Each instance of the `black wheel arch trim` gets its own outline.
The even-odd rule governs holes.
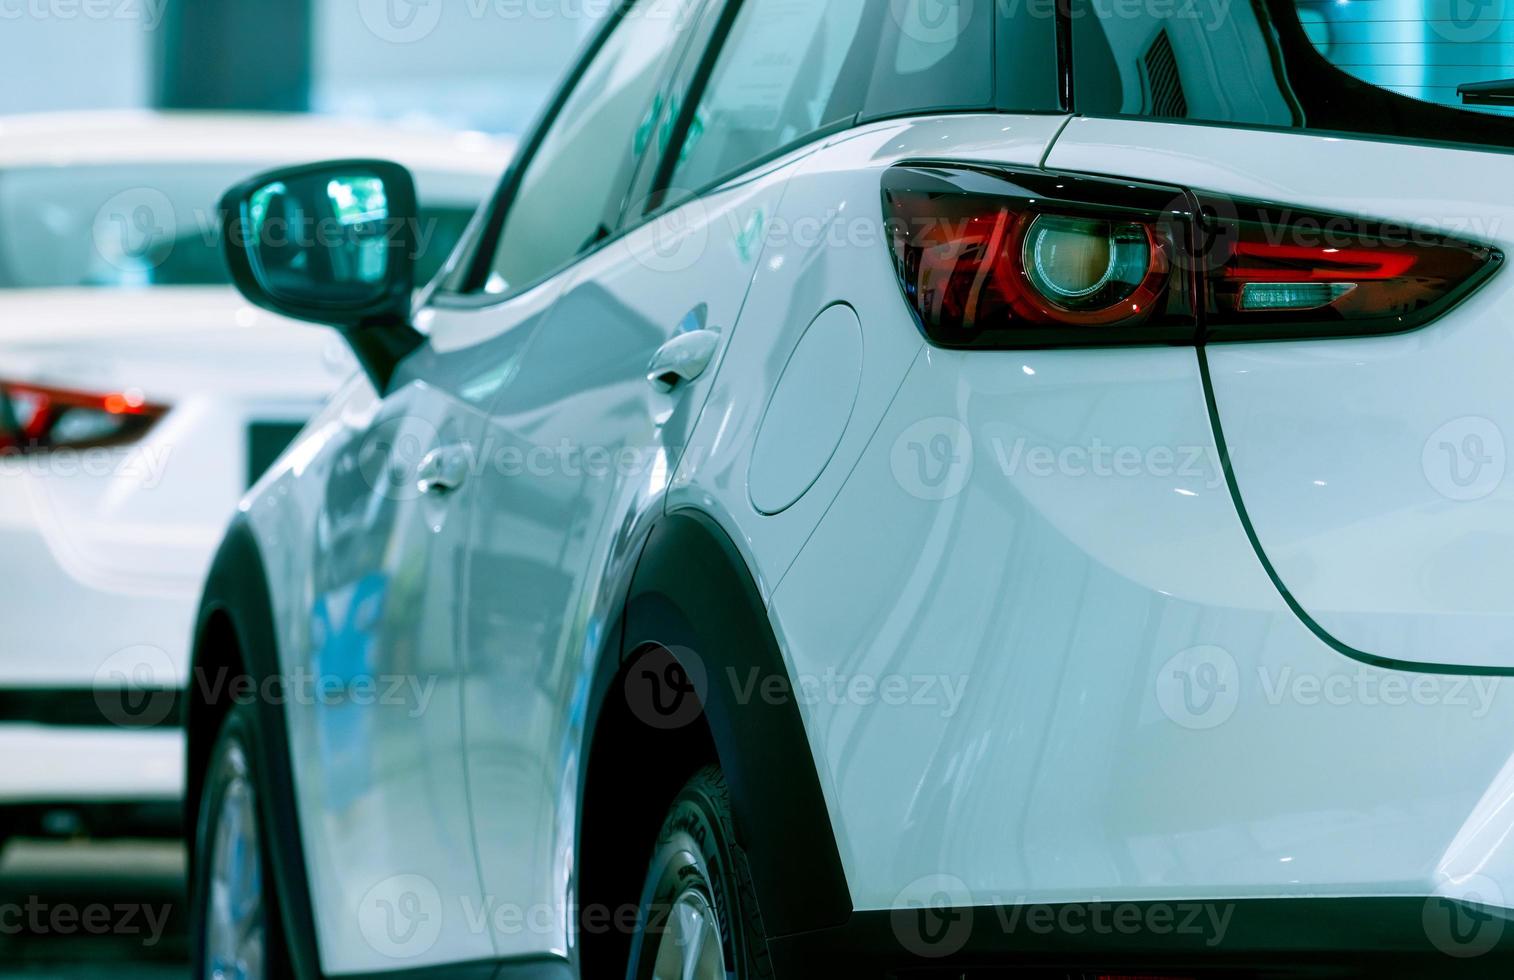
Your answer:
[[[736,825],[746,847],[756,856],[752,863],[753,884],[769,934],[777,936],[836,926],[848,920],[853,907],[829,813],[789,673],[758,588],[743,557],[724,529],[709,515],[688,508],[667,514],[651,529],[630,582],[619,632],[619,658],[602,657],[586,737],[589,742],[604,698],[634,657],[651,645],[672,651],[681,661],[693,652],[704,680],[702,711],[730,789]]]
[[[186,753],[186,826],[194,828],[205,764],[227,705],[210,701],[209,692],[229,693],[231,680],[220,667],[207,666],[212,638],[221,635],[216,620],[225,617],[252,690],[262,692],[281,677],[274,612],[261,551],[244,514],[239,514],[232,522],[212,562],[196,620],[188,696],[185,700]],[[254,711],[257,761],[268,783],[260,794],[260,810],[291,962],[298,977],[319,978],[321,974],[302,838],[300,833],[287,729],[279,698],[257,696]]]
[[[750,698],[754,678],[792,693],[791,680],[758,589],[738,549],[718,523],[703,513],[684,509],[662,518],[650,531],[627,588],[626,599],[608,643],[596,677],[584,739],[589,743],[605,696],[630,658],[649,644],[699,653],[709,681],[702,709],[730,787],[737,826],[758,860],[752,865],[753,884],[772,936],[839,927],[851,917],[853,906],[803,720],[794,696]],[[225,689],[226,679],[207,672],[207,643],[222,616],[229,625],[250,682],[260,690],[281,676],[274,612],[261,551],[245,515],[237,515],[213,561],[196,622],[196,641],[185,713],[189,759],[187,812],[196,812],[205,756],[218,728],[221,709],[205,693]],[[257,698],[258,761],[270,784],[262,795],[262,808],[292,962],[299,977],[321,978],[303,844],[300,833],[287,726],[277,698]],[[568,976],[563,961],[532,958],[500,962],[503,977]]]

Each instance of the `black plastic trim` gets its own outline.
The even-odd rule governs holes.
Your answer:
[[[94,688],[0,688],[0,724],[27,724],[61,727],[96,728],[114,728],[130,730],[178,729],[184,694],[183,690],[164,688],[134,690],[98,687]]]
[[[417,249],[415,239],[419,205],[413,177],[405,167],[389,161],[373,159],[350,159],[316,162],[266,171],[228,189],[220,203],[223,251],[234,286],[254,305],[278,314],[337,328],[378,391],[386,392],[397,365],[425,340],[411,324]],[[252,233],[244,217],[244,203],[260,188],[276,181],[287,181],[344,168],[370,172],[382,178],[390,205],[386,280],[382,294],[367,303],[288,298],[274,294],[261,283],[253,270]]]
[[[290,960],[297,976],[313,980],[322,976],[292,773],[290,750],[281,697],[258,697],[255,714],[259,771],[269,780],[259,796]],[[244,514],[238,514],[233,520],[213,562],[202,596],[195,636],[202,638],[217,635],[211,621],[220,615],[229,618],[248,675],[260,692],[281,676],[274,613],[261,552]],[[215,740],[217,728],[197,723],[195,700],[187,701],[189,779],[193,788],[204,775],[195,769],[196,759],[208,757],[209,746],[199,744],[199,739]],[[191,669],[191,685],[204,684],[203,690],[223,690],[228,678],[204,675],[202,650],[197,647]],[[188,827],[196,826],[196,792],[187,793]]]
[[[704,678],[702,708],[730,789],[737,825],[752,856],[753,883],[770,936],[834,926],[845,921],[853,907],[825,800],[790,678],[760,594],[736,546],[713,519],[697,510],[678,510],[664,518],[650,533],[626,603],[622,661],[653,643],[672,652],[683,663],[691,679]]]
[[[1514,961],[1514,928],[1509,928],[1508,912],[1435,897],[1194,899],[1188,900],[995,905],[858,912],[844,926],[770,942],[775,975],[786,980],[871,980],[994,980],[1013,975],[1045,980],[1100,976],[1255,977],[1370,977],[1507,976]],[[1463,946],[1443,915],[1495,929],[1487,948]],[[1446,935],[1429,935],[1445,922]]]

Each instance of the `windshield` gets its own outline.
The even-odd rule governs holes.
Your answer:
[[[214,286],[231,283],[220,249],[219,201],[226,189],[268,166],[264,164],[137,164],[20,168],[0,171],[0,288]],[[475,209],[469,204],[422,208],[421,219],[432,233],[418,262],[416,282],[428,282],[452,250]]]

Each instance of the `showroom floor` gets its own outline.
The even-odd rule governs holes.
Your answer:
[[[176,980],[188,974],[182,845],[175,843],[146,842],[92,843],[19,841],[9,846],[0,859],[0,977],[4,980]]]

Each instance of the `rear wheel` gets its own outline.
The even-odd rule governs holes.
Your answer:
[[[260,780],[253,749],[253,721],[250,707],[237,707],[228,715],[212,754],[195,829],[195,880],[193,909],[194,975],[201,980],[260,980],[291,975],[278,920],[260,808]]]
[[[747,857],[736,838],[726,783],[718,767],[708,766],[695,775],[677,796],[662,827],[641,897],[639,921],[643,924],[634,939],[628,976],[630,980],[760,980],[772,976],[766,945],[767,939],[752,887]]]

